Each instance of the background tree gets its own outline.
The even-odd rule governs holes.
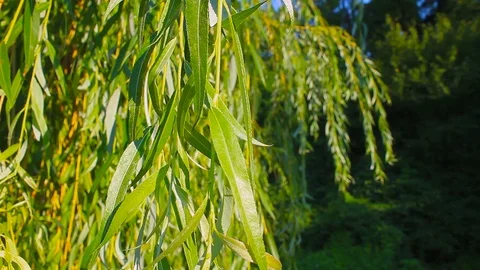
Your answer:
[[[309,188],[313,196],[312,207],[316,217],[304,235],[302,264],[300,268],[331,269],[475,269],[479,267],[478,254],[478,230],[480,222],[476,209],[480,206],[477,183],[478,143],[476,139],[480,134],[477,85],[479,71],[478,46],[479,1],[377,1],[373,0],[364,5],[364,23],[367,27],[366,51],[378,65],[379,70],[390,91],[392,98],[392,106],[387,108],[388,119],[392,129],[398,161],[395,165],[386,169],[388,180],[383,186],[378,185],[365,168],[369,161],[363,154],[363,145],[352,143],[351,149],[352,173],[357,182],[339,195],[335,186],[321,180],[329,174],[332,164],[319,168],[316,163],[331,160],[319,150],[326,148],[326,141],[319,141],[312,147],[317,151],[307,157],[307,176]],[[362,135],[360,121],[352,121],[350,126],[352,142],[356,142]],[[343,15],[332,12],[331,15],[341,19]],[[329,12],[320,5],[322,12]]]

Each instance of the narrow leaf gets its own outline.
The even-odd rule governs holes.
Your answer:
[[[119,74],[127,59],[132,53],[132,50],[137,40],[137,36],[134,36],[130,41],[122,46],[116,59],[113,67],[109,75],[109,80],[112,80]]]
[[[293,7],[292,0],[282,0],[286,7],[292,21],[293,21],[294,17],[294,11]]]
[[[156,263],[157,263],[181,246],[193,232],[199,224],[204,212],[207,205],[208,200],[208,196],[207,196],[194,214],[189,221],[187,225],[168,246],[150,265],[144,269],[153,269]]]
[[[34,59],[34,55],[36,46],[38,42],[40,22],[39,14],[36,12],[34,12],[34,1],[26,1],[25,7],[24,18],[24,32],[23,30],[24,38],[25,67],[26,69],[30,68],[33,63]]]
[[[6,94],[8,99],[11,99],[11,80],[10,63],[8,55],[8,50],[6,45],[2,42],[0,42],[0,88],[2,88]]]
[[[194,147],[197,150],[203,154],[207,157],[211,157],[211,144],[209,140],[204,136],[200,133],[194,129],[192,125],[188,123],[186,123],[185,130],[185,137],[188,143]]]
[[[241,139],[245,141],[248,141],[247,134],[245,130],[233,115],[232,115],[230,111],[224,102],[220,99],[217,102],[218,109],[221,111],[226,119],[231,125],[236,135]],[[215,90],[212,85],[208,82],[207,81],[206,87],[207,85],[207,90],[211,98],[215,94]],[[253,138],[252,139],[252,143],[255,145],[265,147],[269,147],[273,145],[268,145],[261,142]]]
[[[262,5],[267,1],[263,1],[247,9],[243,10],[242,11],[232,15],[231,18],[225,18],[222,22],[222,27],[225,29],[230,29],[230,19],[232,20],[235,27],[238,27],[247,19],[259,9],[261,5]]]
[[[117,113],[118,106],[121,92],[120,93],[120,89],[115,90],[115,91],[110,98],[106,108],[106,113],[105,117],[104,124],[106,131],[107,141],[107,145],[108,145],[111,152],[113,140],[115,135],[115,121]]]
[[[170,27],[173,23],[178,17],[181,7],[181,5],[182,1],[174,0],[167,0],[165,4],[165,10],[162,14],[159,20],[160,21],[160,25],[159,29],[162,34],[168,27]]]
[[[141,183],[129,194],[125,198],[119,205],[116,210],[108,217],[107,224],[103,232],[103,237],[100,243],[100,247],[101,246],[108,242],[113,235],[119,231],[124,222],[134,215],[140,206],[149,195],[154,191],[155,187],[157,181],[162,180],[165,176],[170,166],[166,165],[158,171],[150,176]]]
[[[176,94],[167,105],[165,112],[165,116],[162,122],[159,126],[156,133],[155,132],[155,137],[152,145],[149,147],[147,156],[142,167],[140,171],[133,182],[135,183],[150,169],[152,164],[162,151],[166,143],[172,132],[174,124],[176,113],[174,107],[176,107]]]
[[[65,76],[58,58],[57,53],[54,47],[50,41],[46,40],[47,53],[51,61],[58,79],[60,85],[63,92],[64,94],[66,91],[66,89]]]
[[[138,29],[138,33],[139,39],[140,44],[143,44],[143,37],[145,26],[145,24],[147,17],[149,5],[150,0],[141,0],[140,4],[138,17],[140,21]]]
[[[147,68],[150,57],[153,51],[153,44],[151,47],[145,51],[135,63],[132,72],[128,89],[129,97],[128,124],[128,134],[130,140],[134,140],[136,135],[136,126],[139,115],[141,108],[141,101],[142,91],[144,88],[148,68]]]
[[[180,137],[182,138],[184,137],[185,129],[185,122],[187,114],[194,97],[195,97],[195,90],[194,86],[189,83],[182,91],[178,109],[178,116],[177,127]]]
[[[260,56],[252,43],[250,43],[248,44],[250,55],[252,56],[254,63],[255,67],[263,85],[264,86],[266,87],[266,82],[263,70],[265,69],[262,58]]]
[[[162,71],[165,65],[170,58],[175,48],[176,42],[177,44],[177,40],[178,39],[174,38],[168,42],[160,55],[156,61],[156,64],[154,65],[155,73],[158,74]]]
[[[21,257],[15,254],[13,254],[7,251],[0,251],[0,258],[2,258],[6,260],[8,262],[9,260],[14,262],[18,265],[20,269],[26,270],[30,270],[31,269],[27,262]]]
[[[154,72],[155,78],[164,68],[171,56],[175,48],[176,43],[177,39],[175,38],[168,42],[167,44],[158,58],[152,69],[157,71]],[[161,105],[161,97],[159,96],[159,92],[157,87],[149,87],[149,92],[153,107],[156,113],[160,116],[162,113],[160,107],[161,109],[160,103]]]
[[[246,236],[252,249],[254,258],[260,269],[267,269],[265,250],[262,231],[260,227],[260,220],[257,211],[252,187],[250,183],[248,170],[237,137],[234,132],[232,127],[218,108],[213,107],[209,114],[209,118],[213,143],[222,168],[229,182],[235,202],[235,204],[240,214]]]
[[[140,140],[131,142],[125,150],[121,157],[109,186],[107,198],[103,215],[104,217],[101,224],[101,231],[104,232],[107,227],[109,217],[117,210],[120,203],[124,200],[128,187],[128,183],[135,171],[136,166],[143,150],[145,142],[149,141],[152,129],[148,129],[144,137]],[[85,250],[81,263],[82,269],[90,267],[97,255],[103,238],[105,237],[103,233],[96,236],[93,242],[90,243]]]
[[[149,140],[151,133],[152,129],[149,129],[144,137],[140,140],[135,141],[130,143],[123,153],[118,164],[109,187],[106,202],[104,215],[109,216],[118,204],[124,199],[128,186],[128,182],[134,174],[136,166],[143,150],[145,143]]]
[[[103,20],[105,21],[111,12],[119,3],[123,1],[124,0],[110,0],[109,4],[108,5],[107,9],[104,15]]]
[[[202,109],[205,96],[205,85],[207,78],[208,40],[209,35],[208,8],[208,0],[186,0],[185,15],[187,30],[187,36],[191,59],[190,60],[193,72],[196,90],[194,105],[199,117]]]
[[[246,82],[247,75],[243,53],[241,44],[240,39],[234,25],[232,20],[231,22],[230,27],[230,32],[232,36],[233,40],[233,47],[236,63],[238,66],[238,76],[241,93],[242,107],[246,133],[247,137],[246,150],[248,157],[248,163],[249,169],[247,170],[250,182],[254,183],[252,174],[253,170],[253,162],[254,164],[253,155],[253,132],[251,114],[250,101],[250,97]]]
[[[251,256],[248,250],[248,248],[243,242],[219,233],[215,234],[222,240],[224,244],[234,251],[237,254],[247,261],[256,263],[254,259]],[[270,254],[266,253],[267,268],[271,270],[282,269],[282,265],[280,261]]]
[[[12,145],[5,150],[6,151],[0,152],[0,162],[7,160],[8,158],[17,152],[20,146],[21,145],[17,143],[17,144]]]
[[[32,110],[35,118],[34,127],[38,129],[38,130],[42,136],[45,134],[48,128],[47,127],[46,121],[44,117],[44,97],[42,89],[38,79],[39,75],[35,73],[33,78],[32,78],[30,86],[30,90],[32,95]],[[41,57],[39,53],[36,60],[37,61],[36,65],[41,65],[40,61]],[[38,72],[38,69],[34,70]]]

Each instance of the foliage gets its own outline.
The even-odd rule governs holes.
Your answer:
[[[290,266],[300,234],[309,219],[305,175],[305,158],[311,136],[320,137],[319,121],[323,115],[329,148],[335,161],[336,180],[343,190],[351,183],[346,107],[350,103],[357,103],[363,120],[366,147],[376,179],[385,178],[373,126],[378,124],[388,163],[393,161],[392,140],[383,106],[390,101],[378,73],[349,35],[340,28],[329,26],[311,3],[299,6],[296,22],[271,8],[262,9],[250,2],[217,1],[216,7],[205,0],[167,1],[20,1],[0,2],[0,32],[5,33],[0,46],[0,110],[1,114],[0,195],[1,207],[2,263],[7,265],[28,263],[37,268],[89,268],[94,265],[98,268],[242,268],[254,263],[261,269],[281,268],[279,257]],[[252,137],[256,135],[274,146],[270,147]],[[291,16],[291,1],[284,1]],[[247,19],[252,28],[243,27]]]
[[[307,170],[308,188],[312,197],[313,220],[302,236],[303,242],[298,253],[303,268],[346,269],[366,267],[370,269],[401,269],[408,266],[414,269],[478,269],[480,265],[478,250],[480,221],[477,210],[480,206],[478,195],[479,130],[478,87],[479,61],[478,46],[479,0],[393,1],[374,0],[364,6],[364,22],[368,30],[366,51],[375,60],[392,95],[393,105],[386,110],[393,134],[398,162],[385,170],[389,180],[383,186],[372,179],[371,172],[365,169],[370,161],[364,155],[364,146],[356,143],[362,138],[361,123],[353,118],[350,125],[352,173],[357,183],[348,187],[348,193],[338,195],[336,187],[323,180],[334,166],[329,156],[322,153],[328,142],[320,140],[313,145],[314,153],[307,155]],[[381,247],[378,236],[397,240],[376,254],[371,253],[371,247]],[[346,25],[342,12],[332,12],[327,16],[337,16],[336,20],[339,25]],[[347,263],[339,267],[339,261]],[[379,234],[378,228],[386,229]],[[318,166],[321,161],[324,166]]]
[[[423,269],[419,261],[408,257],[402,253],[402,243],[406,240],[403,232],[383,219],[383,213],[393,207],[388,204],[371,202],[366,199],[355,198],[348,193],[343,193],[343,196],[331,196],[327,207],[318,208],[314,225],[305,232],[305,241],[303,245],[303,251],[309,251],[299,257],[301,263],[300,269]],[[315,231],[317,227],[322,228],[321,232]]]
[[[303,256],[299,256],[299,269],[360,269],[387,269],[414,270],[420,270],[424,269],[417,259],[404,259],[398,262],[395,258],[395,246],[383,246],[374,247],[363,244],[362,245],[354,244],[349,234],[345,232],[344,234],[338,233],[332,235],[330,240],[326,244],[321,251],[310,252]]]
[[[452,22],[447,16],[439,15],[436,20],[435,24],[422,26],[420,32],[413,26],[404,31],[400,24],[395,22],[389,17],[387,23],[389,30],[385,35],[385,39],[376,42],[373,52],[379,60],[379,67],[383,72],[386,81],[392,89],[392,94],[401,98],[410,99],[433,98],[451,93],[451,89],[466,89],[475,79],[480,69],[478,65],[478,57],[471,51],[480,39],[480,34],[478,30],[480,25],[480,18],[472,21],[463,21],[456,23]]]

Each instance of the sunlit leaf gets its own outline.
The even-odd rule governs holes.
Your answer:
[[[260,228],[260,222],[256,208],[255,200],[252,188],[249,178],[247,168],[237,137],[232,128],[221,112],[217,108],[213,107],[209,114],[209,119],[211,127],[212,138],[214,146],[219,158],[220,164],[230,184],[236,207],[240,213],[245,233],[252,248],[254,258],[261,269],[267,269],[265,254],[265,248],[263,240],[263,234]]]
[[[152,145],[148,148],[146,157],[142,168],[137,175],[134,181],[135,183],[150,169],[152,164],[162,151],[163,148],[169,138],[171,133],[173,129],[176,113],[174,109],[177,99],[175,95],[170,101],[166,108],[164,117],[162,122],[155,131],[155,136]]]
[[[136,135],[136,128],[141,108],[142,91],[144,88],[146,82],[147,68],[150,57],[153,51],[152,49],[147,49],[139,58],[135,63],[131,75],[128,89],[129,97],[128,123],[129,137],[132,140],[134,140]]]
[[[155,264],[160,261],[174,251],[184,243],[191,234],[197,227],[202,217],[208,202],[208,197],[206,197],[195,213],[192,217],[187,225],[175,238],[159,256],[155,258],[153,262],[147,267],[144,269],[152,269]]]
[[[226,29],[230,29],[231,25],[230,24],[230,19],[232,20],[235,26],[235,27],[239,27],[242,23],[257,11],[266,1],[263,1],[249,8],[232,15],[231,18],[227,18],[222,21],[222,27]]]
[[[24,38],[25,68],[30,68],[33,63],[34,59],[34,55],[36,46],[38,42],[40,20],[38,12],[33,11],[35,10],[34,3],[36,2],[30,1],[26,1],[25,5],[24,22],[24,32],[23,30]]]
[[[32,107],[33,113],[35,117],[35,121],[34,126],[38,128],[38,130],[42,136],[46,134],[48,127],[44,115],[44,96],[42,87],[39,82],[39,74],[36,72],[31,80],[30,89],[32,97]],[[36,60],[36,65],[41,65],[40,58],[41,60],[40,54]],[[39,71],[36,68],[35,72]]]
[[[0,86],[5,92],[7,96],[7,98],[11,99],[12,94],[11,93],[11,79],[10,64],[7,47],[4,43],[0,43]]]
[[[208,12],[208,0],[187,0],[185,4],[185,17],[186,21],[188,42],[190,54],[190,59],[195,85],[195,96],[194,105],[197,112],[200,116],[204,101],[206,96],[205,91],[205,85],[207,77],[208,40],[209,36],[208,29],[209,31]]]
[[[294,11],[293,7],[292,0],[282,0],[285,5],[290,16],[291,20],[293,20],[294,16]]]
[[[19,143],[12,145],[5,150],[6,151],[0,152],[0,161],[4,161],[8,159],[11,156],[17,152],[20,147]]]
[[[162,180],[165,176],[168,170],[169,166],[165,166],[155,173],[150,176],[137,186],[132,192],[128,194],[125,198],[116,208],[110,215],[107,220],[105,228],[102,234],[102,240],[100,241],[100,245],[105,244],[121,227],[126,220],[132,217],[137,211],[139,207],[145,200],[154,190],[157,181]]]
[[[105,130],[106,130],[107,144],[111,150],[111,146],[114,139],[115,133],[115,122],[120,96],[120,89],[117,89],[112,95],[109,100],[106,110],[106,114],[104,122]]]
[[[246,131],[245,130],[235,117],[232,115],[230,111],[226,105],[222,100],[218,100],[217,103],[218,108],[223,114],[228,122],[229,122],[235,133],[239,138],[246,141],[248,140]],[[253,144],[258,146],[267,147],[272,146],[263,143],[253,138],[252,137],[252,142]],[[210,95],[213,96],[215,91],[211,85],[211,84],[207,82],[207,90]]]
[[[244,259],[250,262],[255,262],[253,258],[251,256],[246,245],[242,242],[233,238],[217,233],[216,235],[222,240],[224,244],[233,250],[233,251]],[[282,265],[280,261],[271,255],[267,253],[266,252],[267,268],[273,270],[282,269]]]
[[[17,255],[10,253],[6,251],[0,251],[0,258],[2,258],[8,261],[12,261],[22,269],[28,270],[31,269],[28,263],[21,257]]]
[[[110,0],[106,11],[103,16],[103,20],[105,21],[108,17],[109,15],[112,11],[119,3],[123,1],[124,0]]]

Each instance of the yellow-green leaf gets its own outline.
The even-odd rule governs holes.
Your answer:
[[[263,240],[263,234],[260,225],[260,221],[257,210],[253,191],[250,182],[246,163],[236,135],[228,121],[226,120],[221,111],[214,107],[212,107],[208,116],[210,123],[212,140],[222,168],[227,178],[230,185],[236,206],[240,214],[246,236],[252,249],[254,258],[261,270],[267,269],[265,246]]]

